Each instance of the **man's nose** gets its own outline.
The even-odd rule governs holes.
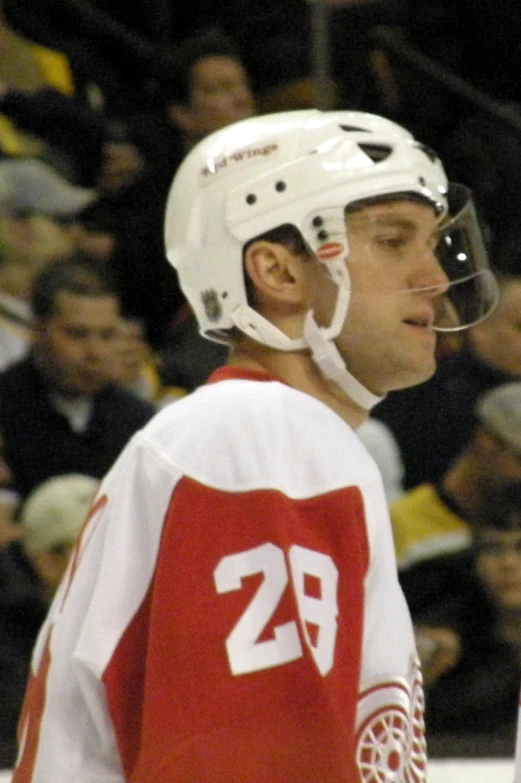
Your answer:
[[[423,291],[429,295],[434,297],[444,294],[448,289],[450,285],[450,281],[434,251],[427,248],[420,258],[414,277],[413,282],[414,289]]]
[[[95,336],[91,336],[85,343],[85,354],[91,359],[97,361],[106,359],[111,352],[113,347],[110,341]]]

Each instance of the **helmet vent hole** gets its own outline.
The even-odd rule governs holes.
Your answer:
[[[319,240],[323,241],[327,240],[329,235],[327,231],[323,229],[318,232],[317,237]]]
[[[246,196],[246,203],[250,205],[251,205],[255,204],[257,200],[257,196],[254,194],[251,193]]]
[[[426,181],[424,177],[419,177],[418,181],[421,186],[424,187],[426,186]]]
[[[365,133],[370,132],[368,129],[355,126],[345,125],[340,125],[339,127],[343,130],[347,132],[363,132]]]
[[[275,186],[275,188],[277,192],[281,192],[285,191],[287,186],[285,182],[283,181],[278,181]]]
[[[313,227],[319,228],[320,227],[323,225],[323,218],[320,216],[316,216],[315,218],[314,216],[312,223]]]
[[[375,163],[381,162],[385,160],[390,156],[392,151],[390,147],[386,145],[374,144],[359,143],[358,147]]]

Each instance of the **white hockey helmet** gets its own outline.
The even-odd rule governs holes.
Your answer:
[[[186,157],[175,176],[167,204],[165,231],[167,257],[176,269],[181,286],[196,315],[202,335],[226,343],[228,330],[235,326],[258,341],[282,350],[310,348],[325,377],[332,377],[360,404],[369,409],[378,400],[347,373],[333,342],[342,327],[349,303],[348,249],[344,213],[349,204],[388,196],[408,194],[430,202],[440,218],[449,215],[449,185],[441,163],[432,151],[415,140],[409,132],[387,119],[361,112],[304,110],[254,117],[222,129],[203,140]],[[318,327],[310,313],[302,340],[291,340],[248,305],[243,268],[243,247],[250,240],[285,223],[296,227],[311,250],[326,266],[340,287],[337,308],[329,328]],[[450,279],[474,280],[488,267],[482,243],[475,253],[459,253],[460,261],[454,265],[451,251],[446,253]],[[450,328],[462,328],[478,321],[490,310],[491,283],[478,285],[486,291],[486,303],[458,318]],[[465,213],[463,223],[476,223],[470,200],[463,198],[460,214]],[[480,244],[480,233],[464,230],[466,246]],[[461,262],[463,256],[474,264],[468,271]],[[469,309],[467,293],[460,297]],[[451,238],[450,248],[460,244]],[[460,307],[456,300],[451,309]]]

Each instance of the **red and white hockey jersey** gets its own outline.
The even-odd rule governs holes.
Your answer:
[[[136,435],[106,477],[36,646],[31,678],[20,723],[20,752],[13,783],[392,783],[423,783],[426,777],[422,690],[411,623],[397,578],[390,524],[378,470],[355,434],[328,406],[266,375],[223,368],[211,383],[163,410]]]

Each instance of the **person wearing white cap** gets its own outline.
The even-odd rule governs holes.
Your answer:
[[[72,548],[99,487],[99,481],[89,476],[80,474],[67,474],[53,477],[36,488],[21,507],[17,524],[20,534],[19,540],[0,548],[0,767],[13,765],[16,754],[16,727],[23,697],[32,648],[41,623],[68,563]]]
[[[26,353],[30,340],[30,315],[29,298],[33,279],[40,269],[52,260],[73,254],[84,240],[85,233],[76,221],[79,214],[96,199],[94,191],[72,185],[48,164],[36,159],[5,159],[0,159],[0,371]]]
[[[30,561],[40,580],[45,594],[50,600],[55,592],[66,568],[76,538],[83,523],[100,483],[98,479],[81,474],[67,474],[50,478],[35,488],[22,504],[19,514],[19,521],[23,532],[21,542],[25,553]]]
[[[50,165],[36,158],[2,158],[0,162],[0,204],[20,213],[37,213],[54,217],[73,217],[88,207],[98,197],[95,191],[72,184]]]
[[[489,390],[478,399],[474,412],[477,423],[467,442],[438,482],[426,482],[406,492],[391,504],[390,511],[398,563],[401,569],[409,568],[417,563],[466,548],[471,540],[468,520],[476,516],[490,492],[513,480],[521,480],[521,382],[510,382]]]
[[[401,584],[414,620],[431,612],[441,603],[458,599],[471,576],[469,568],[473,527],[482,517],[492,498],[514,482],[521,482],[521,381],[501,385],[483,394],[475,407],[477,424],[470,438],[438,482],[422,484],[406,492],[389,506]],[[434,627],[416,630],[417,645],[422,661],[424,681],[429,685],[455,665],[460,655],[460,643],[453,631],[446,627]]]

